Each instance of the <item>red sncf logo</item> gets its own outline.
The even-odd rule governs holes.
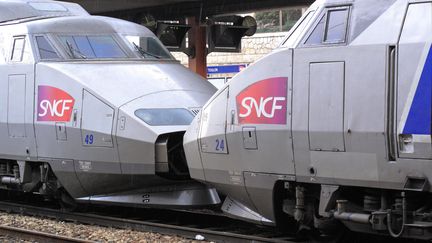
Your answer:
[[[237,95],[236,100],[238,111],[239,124],[286,124],[287,96],[287,83],[288,79],[284,77],[278,77],[276,78],[271,78],[259,81],[249,86]]]
[[[38,86],[38,98],[37,121],[61,121],[65,122],[70,121],[72,112],[74,105],[75,100],[69,94],[62,90],[54,87],[48,86]]]

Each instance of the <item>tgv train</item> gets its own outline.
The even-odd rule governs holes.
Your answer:
[[[431,141],[432,65],[432,0],[400,0],[376,1],[372,0],[319,0],[308,9],[278,48],[236,76],[208,101],[185,134],[184,144],[191,177],[213,186],[227,196],[222,207],[228,215],[288,229],[293,221],[298,226],[327,234],[336,232],[344,225],[353,231],[421,239],[432,239],[432,145]]]
[[[220,202],[216,191],[191,181],[182,146],[183,134],[195,115],[216,90],[212,86],[177,62],[155,36],[145,27],[125,21],[111,18],[91,16],[77,4],[43,0],[2,0],[0,7],[0,188],[31,192],[62,199],[65,204],[72,204],[76,201],[153,206],[185,206],[216,204]]]

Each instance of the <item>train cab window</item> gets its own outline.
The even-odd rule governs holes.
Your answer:
[[[126,58],[127,56],[117,43],[112,36],[92,36],[78,35],[76,36],[60,36],[60,39],[73,59],[82,59],[105,58]]]
[[[169,52],[163,45],[159,40],[153,37],[128,36],[126,36],[126,38],[133,47],[136,52],[141,56],[144,58],[161,59],[173,59],[173,58]]]
[[[57,53],[48,41],[44,36],[37,36],[35,37],[38,50],[40,59],[46,60],[47,59],[58,59],[59,57]]]
[[[336,8],[328,9],[317,24],[312,32],[309,36],[304,45],[313,45],[332,44],[336,44],[345,43],[348,23],[349,7],[338,7]]]
[[[23,58],[23,54],[25,45],[25,38],[23,37],[15,37],[14,40],[12,52],[11,59],[12,62],[21,62]]]
[[[348,18],[348,8],[343,8],[345,9],[341,9],[329,10],[327,16],[327,26],[324,38],[324,42],[339,43],[344,42],[346,33]]]
[[[314,29],[312,33],[309,37],[306,42],[306,44],[321,44],[324,30],[325,17],[324,15]]]

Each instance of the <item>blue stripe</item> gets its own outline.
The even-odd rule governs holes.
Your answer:
[[[412,134],[427,135],[431,134],[431,121],[432,113],[431,115],[432,105],[432,47],[429,51],[427,59],[421,75],[417,89],[410,110],[403,132],[403,134]]]

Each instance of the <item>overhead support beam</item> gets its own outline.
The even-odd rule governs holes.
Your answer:
[[[250,12],[278,8],[282,8],[304,6],[308,6],[314,2],[314,0],[246,0],[199,0],[195,1],[189,0],[184,0],[183,2],[179,3],[164,4],[161,2],[160,6],[147,6],[131,8],[129,10],[125,5],[125,9],[121,10],[106,11],[108,9],[100,8],[100,9],[105,11],[99,11],[96,7],[91,9],[96,13],[102,15],[131,19],[135,16],[143,14],[150,14],[161,20],[166,17],[173,18],[182,18],[186,16],[199,16],[203,20],[209,16],[214,16],[224,14],[232,14]],[[86,7],[86,2],[91,0],[81,0],[84,7]],[[78,1],[76,0],[68,0],[71,1]]]
[[[97,14],[127,10],[131,10],[139,8],[146,8],[158,6],[163,6],[175,4],[182,4],[186,2],[196,2],[200,0],[125,0],[66,0],[62,1],[74,2],[79,4],[92,14]]]
[[[207,62],[206,55],[207,57],[206,36],[206,28],[200,25],[200,20],[196,17],[187,17],[187,24],[191,26],[191,30],[189,32],[189,47],[194,51],[194,55],[190,56],[188,63],[191,70],[205,78],[207,78]]]

